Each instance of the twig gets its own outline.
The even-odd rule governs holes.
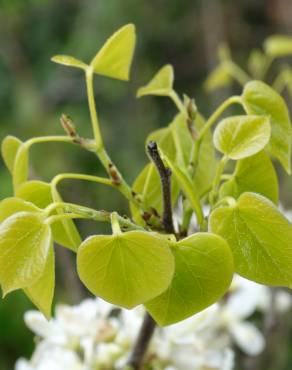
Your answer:
[[[171,170],[165,166],[160,156],[156,142],[150,141],[147,146],[148,152],[152,160],[158,171],[161,180],[163,201],[163,224],[164,228],[167,233],[174,234],[175,232],[173,224],[172,208],[171,199]]]
[[[139,370],[142,364],[143,359],[148,347],[150,341],[154,332],[156,325],[155,321],[152,318],[147,312],[144,317],[143,322],[141,327],[135,344],[131,355],[127,365],[132,370]]]
[[[161,180],[163,201],[163,224],[165,232],[174,234],[175,232],[173,224],[172,208],[171,199],[171,170],[168,168],[166,168],[159,154],[158,148],[156,142],[150,141],[147,146],[148,152],[158,171]],[[151,339],[154,333],[156,327],[156,323],[148,313],[146,313],[135,344],[127,365],[130,369],[135,370],[139,370],[141,367]]]

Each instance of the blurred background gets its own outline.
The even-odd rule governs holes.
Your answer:
[[[130,83],[96,77],[96,97],[105,141],[110,153],[128,180],[132,182],[147,159],[144,150],[144,139],[151,131],[168,123],[175,112],[173,105],[165,98],[146,98],[136,101],[135,94],[137,88],[147,82],[158,69],[166,63],[174,65],[176,75],[175,86],[178,92],[194,97],[201,112],[207,117],[214,107],[229,94],[239,92],[241,88],[235,85],[211,95],[204,92],[203,83],[210,71],[217,63],[217,46],[225,40],[231,48],[234,60],[244,65],[251,48],[260,47],[266,36],[277,33],[292,35],[292,0],[286,0],[139,0],[0,0],[0,139],[10,133],[24,140],[30,137],[52,134],[64,134],[58,120],[62,113],[70,114],[82,136],[89,136],[91,132],[83,74],[77,70],[63,67],[50,62],[50,57],[59,53],[72,55],[84,61],[90,60],[108,36],[124,24],[132,22],[137,26],[138,41]],[[22,293],[14,293],[0,303],[0,370],[11,370],[15,361],[19,356],[30,355],[33,347],[32,335],[23,323],[23,312],[32,307]],[[35,145],[32,151],[33,168],[38,177],[48,181],[58,172],[84,172],[90,174],[103,175],[103,170],[93,155],[80,149],[64,144]],[[128,212],[126,203],[119,194],[96,185],[75,181],[62,185],[62,194],[65,199],[97,208],[111,210],[116,209],[122,213]],[[73,266],[74,262],[68,252],[61,249],[59,259],[57,300],[76,304],[86,293],[77,281]],[[292,343],[292,335],[291,342],[287,341],[279,355],[282,359],[280,367],[270,367],[274,370],[288,370],[292,368],[292,353],[287,349]],[[0,193],[2,198],[11,194],[11,180],[1,161],[0,166]],[[286,208],[292,208],[291,181],[279,172],[284,196],[282,200]],[[81,224],[82,234],[103,230],[99,224]]]

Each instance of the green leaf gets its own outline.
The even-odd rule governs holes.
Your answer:
[[[253,77],[256,78],[261,79],[265,70],[266,70],[267,65],[268,61],[266,56],[261,50],[257,49],[253,50],[252,50],[248,59],[248,68]]]
[[[22,143],[17,137],[11,136],[6,136],[3,140],[1,146],[1,152],[4,162],[6,166],[12,175],[14,163],[16,155],[17,152]]]
[[[41,276],[44,270],[51,243],[51,233],[50,228],[45,222],[45,215],[38,213],[20,212],[8,217],[0,226],[0,281],[4,295],[14,290],[21,288],[25,288],[35,283]]]
[[[175,148],[175,161],[177,165],[187,173],[188,172],[188,168],[190,161],[190,156],[192,148],[193,142],[187,125],[187,121],[185,117],[181,112],[175,116],[174,120],[170,123],[169,127],[171,131]],[[159,144],[159,147],[164,151],[163,149]],[[174,148],[172,148],[172,152],[174,152]]]
[[[285,56],[292,55],[292,38],[291,36],[283,35],[272,35],[265,40],[264,45],[265,52],[269,55],[273,57],[281,57]]]
[[[217,160],[212,137],[210,130],[204,136],[201,144],[199,148],[197,163],[194,168],[194,175],[193,179],[195,187],[200,197],[210,188],[212,184],[214,179],[217,166]],[[197,115],[195,126],[198,131],[204,126],[205,122],[201,116]]]
[[[169,96],[173,88],[174,75],[173,68],[171,65],[166,65],[160,69],[150,81],[148,84],[138,89],[137,93],[137,97],[141,97],[146,95]]]
[[[53,245],[51,245],[46,262],[44,270],[40,278],[32,285],[26,288],[24,288],[24,292],[35,305],[44,315],[48,320],[51,318],[51,311],[52,303],[54,295],[55,283],[55,257],[54,252]]]
[[[162,294],[145,305],[147,310],[159,325],[163,326],[172,324],[185,319],[201,311],[219,300],[227,290],[231,282],[234,269],[233,264],[233,258],[229,247],[225,240],[213,234],[207,233],[197,233],[182,240],[174,244],[172,249],[175,260],[175,274],[171,284],[167,291]]]
[[[0,223],[12,215],[19,212],[40,212],[41,210],[33,204],[22,199],[14,197],[10,197],[12,198],[7,198],[1,201],[0,204]]]
[[[56,55],[50,59],[52,61],[59,64],[72,67],[79,68],[85,70],[86,70],[87,66],[85,63],[71,56],[65,55]]]
[[[258,116],[235,116],[227,118],[221,121],[217,126],[214,133],[214,144],[217,149],[231,159],[238,160],[255,154],[264,148],[269,141],[271,133],[271,129],[268,118],[263,116]]]
[[[135,27],[133,24],[128,24],[121,28],[110,37],[91,62],[91,65],[95,73],[109,77],[125,81],[129,80],[129,72],[131,65],[133,57],[136,42]]]
[[[225,67],[224,63],[222,63],[213,70],[209,75],[206,80],[204,84],[205,89],[209,92],[211,92],[224,87],[228,86],[232,82],[232,78],[231,78],[227,68]]]
[[[163,209],[162,192],[161,181],[158,173],[153,163],[149,163],[149,164],[145,166],[136,179],[132,187],[133,191],[141,195],[144,203],[148,206],[155,209],[160,215]],[[131,212],[134,220],[137,224],[144,226],[146,225],[144,220],[142,218],[139,209],[132,203],[130,203]],[[171,190],[172,198],[172,204],[174,205],[178,197],[179,193],[179,187],[177,181],[174,179],[172,182]]]
[[[17,151],[13,167],[13,184],[15,191],[18,187],[18,186],[27,181],[28,177],[29,167],[29,152],[28,148],[24,142],[19,148]]]
[[[170,125],[175,121],[172,121],[167,127],[160,129],[156,130],[150,134],[148,136],[146,140],[146,146],[151,141],[152,141],[156,142],[161,149],[173,160],[175,160],[176,156],[176,152],[174,149],[175,145],[173,137],[171,128]]]
[[[150,300],[166,290],[172,279],[174,271],[174,259],[168,245],[164,239],[157,237],[145,232],[137,231],[133,231],[113,236],[100,235],[90,237],[83,242],[78,250],[77,259],[77,265],[80,278],[88,289],[93,293],[109,302],[123,307],[130,308]]]
[[[260,194],[269,199],[276,204],[278,204],[279,194],[277,174],[269,157],[263,150],[255,155],[238,161],[234,173],[231,178],[222,185],[220,189],[220,197],[231,196],[237,199],[243,192],[252,192]]]
[[[292,287],[292,226],[289,222],[280,212],[274,204],[262,196],[254,193],[245,193],[240,196],[238,202],[234,206],[218,208],[213,211],[209,220],[209,225],[210,231],[220,235],[227,240],[233,252],[236,272],[246,278],[262,284],[277,286],[281,286]]]
[[[16,192],[16,196],[30,202],[34,204],[39,208],[43,209],[50,205],[53,201],[50,184],[42,181],[32,180],[24,183],[18,188]],[[59,244],[68,248],[74,251],[76,251],[78,247],[81,243],[81,239],[77,229],[73,221],[69,219],[65,219],[55,222],[51,225],[54,240]],[[58,194],[58,202],[62,202],[62,197]],[[52,213],[56,215],[56,212]]]
[[[284,100],[279,94],[266,84],[260,81],[251,81],[245,85],[242,96],[243,105],[248,114],[264,115],[269,116],[272,130],[271,133],[271,139],[268,148],[271,154],[278,159],[287,172],[291,173],[291,165],[290,161],[291,155],[291,143],[292,133],[290,119],[288,110]]]

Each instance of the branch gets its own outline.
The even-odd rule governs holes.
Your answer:
[[[155,321],[152,318],[147,312],[144,317],[143,322],[141,327],[135,344],[131,355],[129,360],[127,364],[130,369],[133,370],[139,370],[141,367],[144,356],[148,348],[148,346],[154,332],[156,325]]]
[[[171,197],[171,170],[165,166],[160,156],[156,142],[150,141],[147,146],[148,152],[152,160],[158,171],[160,178],[162,187],[163,205],[163,225],[166,232],[170,234],[174,234],[175,232],[173,224],[172,208]]]
[[[158,171],[160,178],[162,187],[163,205],[163,224],[165,232],[172,234],[176,233],[175,232],[173,224],[172,208],[171,197],[171,170],[168,168],[166,168],[160,156],[156,142],[150,141],[147,146],[148,152],[152,160]],[[156,323],[148,313],[146,313],[135,344],[129,360],[127,364],[130,369],[135,370],[139,370],[141,367],[151,339],[154,333],[156,327]]]

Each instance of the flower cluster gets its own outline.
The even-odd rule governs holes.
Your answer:
[[[261,332],[250,319],[257,310],[264,314],[270,307],[272,296],[271,289],[236,276],[229,292],[221,302],[215,304],[198,314],[180,323],[156,330],[147,355],[147,369],[164,370],[233,370],[235,360],[235,346],[248,356],[255,356],[261,353],[265,346],[265,340]],[[55,318],[48,322],[38,311],[30,311],[25,314],[25,321],[27,325],[37,336],[39,340],[31,359],[19,359],[16,364],[15,370],[106,370],[124,367],[142,321],[144,312],[142,306],[130,311],[120,309],[99,299],[87,299],[77,306],[72,307],[64,305],[57,306]],[[287,311],[291,305],[291,299],[289,294],[281,290],[276,290],[273,299],[276,311]]]

